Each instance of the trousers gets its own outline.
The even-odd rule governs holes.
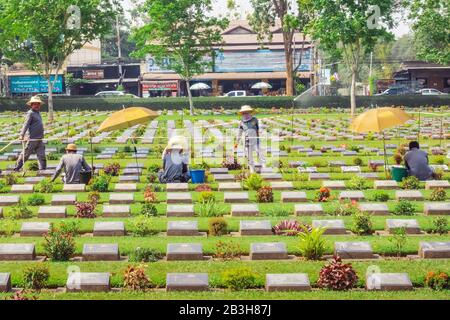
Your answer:
[[[19,156],[14,171],[20,171],[22,168],[24,164],[29,158],[32,154],[36,154],[37,156],[39,166],[39,170],[45,170],[47,166],[46,156],[45,153],[45,146],[42,140],[38,140],[40,141],[29,141],[27,142],[24,150]]]

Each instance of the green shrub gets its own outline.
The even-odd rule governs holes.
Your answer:
[[[21,201],[20,200],[19,204],[12,207],[7,217],[14,220],[25,219],[31,218],[33,215],[32,211]]]
[[[448,221],[447,217],[441,216],[437,216],[439,217],[435,217],[432,221],[432,227],[431,232],[436,234],[443,235],[448,233]]]
[[[405,226],[400,228],[397,228],[393,229],[392,233],[394,233],[388,239],[392,244],[394,247],[395,252],[396,252],[398,257],[400,257],[406,244],[407,240],[407,235]]]
[[[264,215],[276,217],[286,217],[290,215],[291,214],[290,210],[284,207],[280,206],[275,206],[264,212],[263,211]]]
[[[144,202],[144,203],[140,212],[141,215],[147,217],[155,217],[159,214],[158,213],[156,206],[152,203],[148,202]]]
[[[355,234],[360,235],[369,235],[373,233],[371,217],[370,213],[366,212],[357,212],[353,217],[353,224],[351,229]]]
[[[257,279],[258,275],[249,268],[235,268],[237,269],[232,269],[222,272],[222,278],[223,282],[226,288],[237,291],[238,290],[250,289],[257,287]]]
[[[389,199],[389,194],[385,192],[381,191],[378,191],[374,193],[372,199],[376,202],[387,202]]]
[[[31,195],[27,200],[27,204],[31,206],[39,206],[45,203],[45,198],[43,195],[34,193],[36,194]]]
[[[37,171],[39,170],[39,166],[37,161],[32,161],[28,162],[28,170],[33,171]]]
[[[319,260],[325,252],[325,240],[323,239],[323,235],[326,229],[324,228],[313,228],[310,230],[302,225],[302,230],[299,234],[300,239],[299,250],[302,256],[303,256],[308,260]]]
[[[46,178],[46,179],[41,180],[35,187],[35,191],[41,193],[52,193],[53,191],[53,187],[54,185],[51,179]]]
[[[77,236],[80,232],[80,225],[81,225],[79,220],[72,220],[68,221],[61,221],[59,225],[59,229],[62,233],[71,235],[73,237]]]
[[[249,190],[252,190],[256,191],[261,188],[263,184],[263,180],[261,176],[260,175],[256,173],[251,173],[244,181],[244,187]]]
[[[353,159],[353,164],[356,166],[361,166],[363,164],[363,160],[360,158],[358,157]]]
[[[163,258],[164,255],[159,251],[155,249],[151,248],[147,248],[137,247],[130,255],[130,261],[133,262],[155,262]]]
[[[420,181],[414,176],[409,176],[405,178],[404,178],[402,182],[401,183],[401,187],[406,190],[416,190],[420,188]]]
[[[199,216],[204,217],[216,217],[223,216],[224,212],[224,210],[214,201],[211,200],[207,202],[201,204],[200,203],[198,212]]]
[[[368,184],[366,179],[362,177],[358,176],[354,176],[349,180],[348,185],[349,189],[354,190],[363,190],[368,188]]]
[[[210,191],[201,191],[199,195],[199,202],[203,204],[211,201],[214,202],[216,202],[216,199],[214,194]]]
[[[135,236],[142,237],[150,235],[155,233],[155,229],[151,220],[143,216],[139,216],[133,219],[133,233]]]
[[[49,153],[48,153],[46,157],[47,157],[47,160],[52,161],[58,160],[59,159],[59,155],[57,153],[51,152]]]
[[[398,202],[394,208],[394,214],[397,215],[403,215],[407,216],[414,215],[414,214],[416,210],[415,206],[412,202],[403,199],[403,200],[398,201]]]
[[[445,189],[441,188],[435,188],[437,189],[433,189],[432,193],[430,195],[430,201],[445,201],[445,200],[447,196]]]
[[[48,257],[54,261],[68,261],[71,257],[75,251],[75,243],[73,239],[72,234],[57,229],[52,226],[50,231],[44,238],[45,241],[43,245],[45,253]]]
[[[209,219],[208,224],[209,228],[208,228],[210,237],[211,236],[221,236],[226,234],[227,232],[228,225],[226,221],[223,217],[217,217]]]
[[[227,261],[235,259],[240,257],[241,252],[241,248],[238,242],[232,241],[217,241],[215,244],[215,256],[220,259]]]
[[[92,191],[105,192],[109,191],[108,190],[109,182],[110,181],[109,177],[105,176],[99,176],[94,178],[90,181],[91,189]]]
[[[25,287],[39,291],[44,288],[50,276],[49,269],[45,265],[41,263],[36,264],[26,268],[23,273],[23,278]]]

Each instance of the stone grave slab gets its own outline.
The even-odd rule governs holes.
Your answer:
[[[203,260],[203,252],[201,243],[169,243],[167,246],[167,253],[166,257],[168,261],[184,260]]]
[[[321,228],[326,228],[324,234],[330,235],[334,235],[345,234],[347,233],[344,222],[344,221],[339,219],[337,220],[313,220],[312,223],[312,227],[316,228],[320,227]]]
[[[194,210],[194,206],[192,205],[168,205],[167,208],[167,217],[193,217],[195,213]]]
[[[17,205],[19,202],[20,197],[18,196],[0,196],[0,206],[8,206]]]
[[[369,242],[335,242],[335,247],[334,254],[339,256],[343,259],[370,259],[374,257],[373,253],[372,248]]]
[[[231,174],[214,174],[213,177],[215,181],[220,182],[234,182],[235,180],[235,176]]]
[[[95,222],[94,226],[93,235],[96,236],[125,236],[125,226],[123,222],[119,221],[114,221],[112,222]]]
[[[142,170],[138,168],[124,168],[121,175],[126,176],[138,176],[142,174]]]
[[[192,203],[192,198],[190,193],[182,192],[168,192],[167,195],[167,202],[168,204],[177,203],[181,203],[188,204]]]
[[[224,202],[227,203],[248,203],[249,201],[249,196],[248,192],[224,192]]]
[[[396,229],[401,228],[405,228],[406,233],[409,234],[420,234],[421,230],[417,220],[413,219],[386,219],[386,230],[390,232],[391,234]]]
[[[274,181],[270,183],[270,187],[271,186],[273,190],[293,190],[294,188],[293,182],[287,181]]]
[[[35,251],[35,245],[33,244],[22,243],[18,244],[10,243],[5,244],[0,244],[0,261],[15,261],[24,260],[29,261],[34,260],[36,256]]]
[[[361,191],[342,191],[339,196],[339,199],[342,200],[360,201],[365,199],[364,193]]]
[[[441,188],[446,189],[450,189],[450,182],[447,180],[430,180],[425,182],[425,189],[427,190]]]
[[[332,190],[344,190],[346,189],[345,182],[343,181],[336,181],[330,180],[328,181],[322,181],[322,187],[324,187],[328,188]]]
[[[0,207],[0,218],[3,218],[3,209],[4,208]]]
[[[342,166],[341,168],[341,172],[344,173],[359,173],[361,172],[361,168],[358,166]]]
[[[44,177],[26,177],[25,180],[25,184],[30,184],[34,185],[37,184],[43,180],[44,180]]]
[[[242,236],[249,235],[272,235],[273,233],[271,224],[269,220],[241,220],[240,223],[240,233]]]
[[[272,242],[270,243],[251,243],[250,248],[250,260],[262,260],[283,259],[288,259],[286,244],[282,242]]]
[[[218,191],[242,191],[242,188],[241,183],[237,182],[222,182],[218,184]]]
[[[413,290],[413,285],[407,273],[369,273],[366,278],[366,289],[371,291],[373,290],[394,291]]]
[[[357,176],[370,180],[374,180],[379,179],[378,173],[372,172],[369,172],[365,173],[358,173]]]
[[[209,286],[208,281],[208,273],[168,273],[166,276],[166,291],[204,291],[208,290]]]
[[[132,193],[111,193],[109,197],[109,203],[112,204],[132,204],[134,201],[134,194]]]
[[[310,173],[309,175],[309,179],[310,181],[319,180],[330,180],[330,175],[327,173]]]
[[[300,191],[297,191],[293,192],[282,192],[281,195],[281,201],[285,203],[305,202],[307,201],[307,197],[305,192]]]
[[[21,185],[19,184],[15,184],[11,186],[11,193],[33,193],[34,185],[30,184],[25,184]]]
[[[389,210],[387,204],[383,203],[360,203],[359,205],[359,209],[363,212],[365,212],[369,213],[373,215],[390,215]]]
[[[10,292],[11,290],[11,278],[10,273],[0,273],[0,292]]]
[[[257,204],[238,204],[234,205],[231,205],[231,215],[234,216],[257,216],[260,214],[259,209]]]
[[[38,218],[52,219],[55,218],[66,218],[67,216],[67,210],[65,206],[61,206],[53,205],[51,206],[40,206],[38,210]]]
[[[110,273],[97,273],[77,272],[69,273],[69,275],[66,284],[66,292],[106,292],[110,291]]]
[[[115,183],[114,191],[119,192],[133,192],[137,191],[137,184],[135,183],[117,183],[116,185]]]
[[[321,204],[296,204],[295,207],[294,212],[295,210],[295,215],[300,216],[302,216],[323,215],[324,212]]]
[[[419,243],[419,257],[426,259],[441,258],[450,258],[450,241],[444,242],[426,242],[424,241]]]
[[[49,177],[54,176],[52,175],[56,172],[55,171],[54,169],[47,169],[45,170],[41,170],[37,172],[38,176],[45,177]]]
[[[266,291],[270,292],[279,291],[311,291],[311,287],[308,275],[304,273],[290,273],[288,274],[266,274],[266,280],[265,287]]]
[[[210,171],[211,174],[228,174],[228,168],[211,168]]]
[[[397,190],[395,194],[396,200],[401,200],[420,201],[424,199],[424,198],[422,194],[419,190]]]
[[[30,237],[40,237],[44,235],[50,231],[50,223],[46,222],[24,222],[21,227],[20,236],[23,237],[29,236]]]
[[[428,202],[424,203],[424,214],[427,215],[450,215],[450,202]]]
[[[119,183],[126,183],[139,182],[141,177],[132,175],[129,176],[125,176],[121,175],[123,176],[119,176]]]
[[[169,192],[185,192],[189,191],[188,184],[189,183],[170,183],[166,184],[166,191]]]
[[[84,192],[85,190],[85,184],[64,184],[63,189],[64,192]]]
[[[264,180],[269,181],[281,181],[282,179],[282,174],[280,173],[261,173],[261,176]]]
[[[103,217],[129,217],[131,212],[130,207],[129,205],[103,205]]]
[[[84,261],[115,261],[120,260],[119,248],[118,244],[84,244],[82,254]]]
[[[167,224],[167,236],[197,236],[199,235],[198,226],[198,221],[169,221]]]
[[[382,189],[389,190],[396,189],[398,188],[398,184],[397,181],[393,180],[378,180],[374,181],[374,189]]]
[[[52,196],[51,205],[54,206],[70,205],[74,205],[76,201],[76,195],[72,194],[60,195],[56,194]]]

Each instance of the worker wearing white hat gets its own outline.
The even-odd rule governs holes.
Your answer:
[[[19,156],[14,171],[20,171],[24,164],[33,153],[37,155],[39,170],[45,170],[46,168],[45,146],[43,142],[44,134],[44,128],[42,119],[40,113],[40,109],[43,103],[39,96],[33,96],[26,104],[31,108],[27,113],[26,119],[19,135],[19,140],[26,144],[23,151]]]
[[[251,106],[243,105],[238,113],[242,118],[239,126],[239,130],[237,139],[237,143],[235,145],[236,149],[242,139],[242,135],[244,135],[245,149],[245,156],[247,157],[249,166],[251,172],[255,172],[255,164],[253,152],[257,152],[259,162],[262,167],[265,163],[265,159],[260,147],[259,122],[257,118],[253,116],[254,110]]]
[[[158,176],[160,183],[184,183],[190,181],[190,175],[188,165],[188,161],[186,157],[183,153],[184,148],[186,148],[180,140],[175,139],[171,139],[168,144],[163,153],[163,169],[159,172]]]

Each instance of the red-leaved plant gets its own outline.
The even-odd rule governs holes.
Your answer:
[[[312,228],[311,227],[303,224],[296,220],[283,220],[273,227],[272,230],[276,236],[277,235],[296,236],[300,231],[301,233],[304,227],[308,230]]]
[[[319,279],[316,284],[321,288],[330,289],[328,290],[344,291],[352,289],[356,284],[358,280],[358,277],[356,273],[351,264],[346,264],[342,263],[342,259],[338,256],[334,256],[332,261],[328,264],[323,267],[322,268],[319,274]]]

